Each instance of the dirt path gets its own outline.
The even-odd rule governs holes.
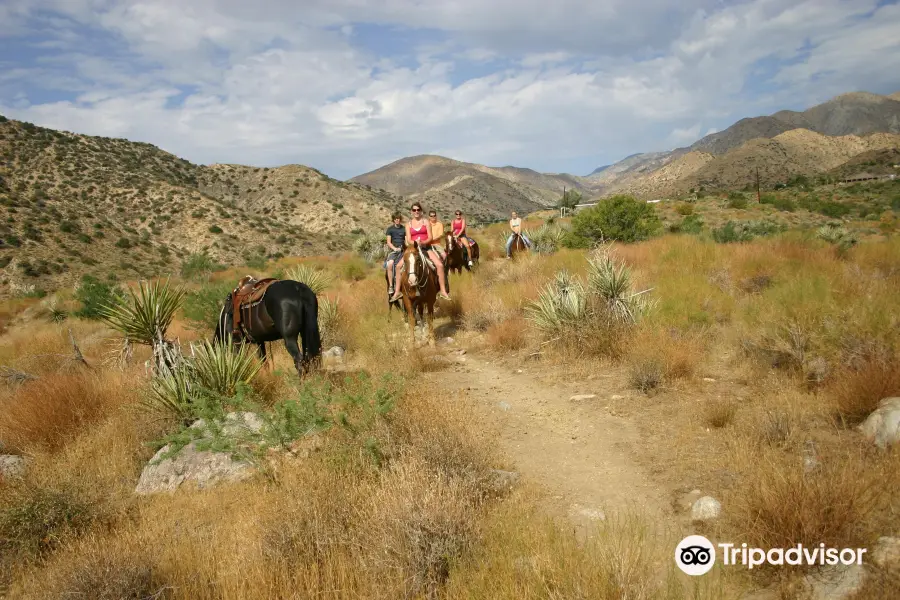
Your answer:
[[[626,418],[614,416],[607,410],[608,400],[623,391],[608,388],[614,384],[604,378],[568,383],[548,382],[525,367],[506,366],[469,354],[454,369],[456,375],[449,377],[447,372],[435,374],[444,386],[475,401],[498,434],[498,442],[505,456],[510,459],[526,481],[532,482],[547,491],[547,502],[552,513],[569,516],[576,524],[583,525],[617,512],[639,512],[656,522],[671,514],[662,490],[655,486],[635,457],[641,438],[634,424]],[[572,395],[595,394],[594,398],[571,400]]]

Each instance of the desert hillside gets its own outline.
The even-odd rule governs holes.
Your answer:
[[[146,276],[177,271],[183,258],[206,250],[214,261],[237,264],[286,255],[320,254],[347,247],[356,231],[385,224],[398,201],[386,192],[373,192],[356,184],[337,181],[307,167],[294,165],[271,169],[228,165],[198,166],[148,144],[51,130],[0,117],[0,209],[4,218],[0,227],[0,281],[6,294],[72,283],[86,273],[105,278],[111,272],[129,276]]]
[[[879,141],[860,143],[848,139],[828,144],[822,140],[827,137],[864,136],[883,133],[900,134],[900,91],[887,97],[860,91],[841,95],[801,112],[784,110],[771,115],[741,119],[725,130],[708,135],[688,147],[665,152],[658,152],[632,155],[616,163],[597,170],[586,179],[595,193],[604,194],[634,191],[642,195],[650,195],[688,189],[704,179],[711,185],[731,185],[737,181],[746,184],[745,178],[728,172],[752,165],[755,174],[755,161],[759,162],[761,178],[767,172],[766,181],[777,183],[784,177],[796,174],[815,174],[834,167],[837,159],[849,160],[856,153],[883,147]],[[693,173],[681,166],[668,167],[690,152],[700,152],[725,159],[723,163],[710,164],[709,173],[673,187],[672,175],[674,171],[685,178]],[[820,136],[813,141],[806,135],[781,137],[794,131],[804,131]],[[762,140],[781,139],[774,146]],[[735,155],[725,158],[731,151],[739,151]],[[828,166],[818,163],[824,158]]]
[[[826,136],[804,129],[795,129],[770,139],[759,139],[753,140],[709,162],[702,168],[682,179],[662,189],[665,193],[682,193],[693,187],[703,186],[712,189],[741,189],[755,184],[756,170],[758,166],[761,185],[769,187],[777,183],[784,182],[797,175],[817,175],[837,167],[863,152],[900,147],[900,135],[879,133],[866,136],[851,135],[835,137]]]
[[[580,179],[573,176],[544,174],[528,169],[509,167],[494,168],[432,155],[420,155],[399,160],[371,172],[355,177],[349,181],[403,196],[406,201],[420,200],[427,209],[435,208],[443,217],[459,207],[473,219],[488,221],[506,217],[511,210],[529,212],[555,205],[561,196],[564,188],[582,189]]]

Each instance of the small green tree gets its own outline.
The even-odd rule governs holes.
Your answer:
[[[573,189],[569,189],[564,192],[557,205],[558,208],[562,208],[573,209],[578,204],[582,202],[583,197],[581,193]]]
[[[573,216],[571,232],[563,240],[568,247],[588,247],[603,240],[613,240],[627,242],[646,240],[658,231],[662,225],[652,206],[627,195],[618,195],[602,200],[595,206],[577,213]]]

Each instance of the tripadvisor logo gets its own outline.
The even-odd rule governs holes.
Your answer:
[[[723,564],[727,566],[741,565],[751,570],[765,564],[778,566],[785,565],[836,565],[840,563],[845,565],[862,564],[863,555],[868,551],[864,548],[832,548],[820,543],[818,547],[805,547],[801,544],[790,548],[774,548],[767,551],[760,548],[750,547],[745,543],[738,547],[732,543],[719,543]],[[684,573],[694,576],[703,575],[711,570],[716,560],[716,548],[705,536],[692,535],[683,539],[675,549],[675,562]]]
[[[694,576],[703,575],[713,568],[716,558],[715,546],[705,536],[692,535],[683,539],[675,549],[675,560],[677,565],[684,573]]]

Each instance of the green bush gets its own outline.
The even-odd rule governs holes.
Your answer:
[[[588,247],[603,240],[615,240],[625,242],[632,242],[646,240],[658,231],[661,224],[652,206],[631,196],[617,195],[601,201],[595,206],[576,213],[572,220],[572,229],[563,239],[563,245],[570,247]]]
[[[670,226],[670,231],[674,233],[683,233],[695,235],[700,234],[704,226],[704,221],[699,215],[691,214],[683,218],[681,222]]]
[[[748,205],[748,201],[746,197],[743,193],[737,192],[730,192],[728,198],[727,207],[735,209],[746,209]]]
[[[101,308],[106,305],[110,305],[125,299],[125,293],[120,287],[110,282],[103,282],[91,275],[84,275],[75,293],[75,299],[81,304],[81,308],[75,312],[75,315],[83,318],[100,320],[101,316]]]
[[[223,269],[225,267],[216,263],[208,254],[205,250],[201,252],[191,254],[182,262],[181,273],[182,277],[189,280],[199,277],[206,276],[215,271]]]
[[[222,229],[216,225],[213,225],[209,227],[209,232],[216,234],[224,233]]]
[[[232,284],[228,282],[205,284],[197,290],[187,294],[183,305],[183,317],[188,320],[194,329],[209,332],[214,330],[226,297],[232,290]]]
[[[818,208],[818,212],[831,218],[840,218],[848,214],[852,211],[852,207],[850,205],[833,201],[827,201],[820,204]]]

